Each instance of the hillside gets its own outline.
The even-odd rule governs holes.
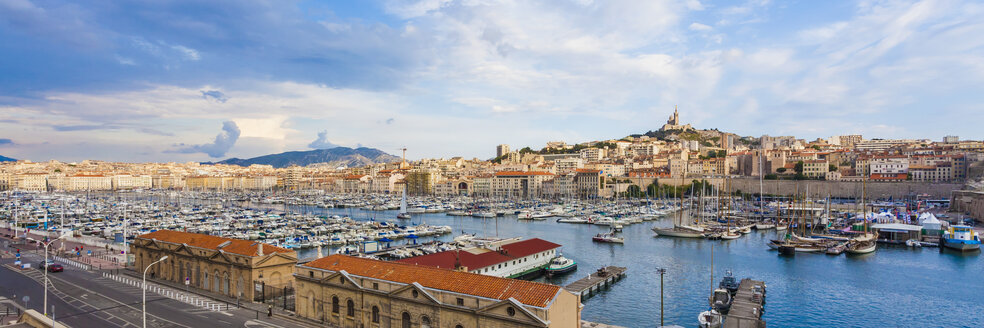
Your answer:
[[[363,147],[359,148],[337,147],[328,149],[321,149],[306,151],[293,151],[256,157],[247,159],[232,158],[217,162],[221,164],[248,166],[254,164],[271,165],[277,168],[284,168],[292,165],[305,166],[312,164],[325,163],[332,166],[356,167],[378,163],[399,162],[399,157],[388,154],[378,149]]]
[[[0,162],[12,161],[16,161],[16,159],[11,158],[3,156],[0,156]]]

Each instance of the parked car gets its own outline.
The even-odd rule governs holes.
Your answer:
[[[62,265],[55,263],[48,265],[47,269],[49,273],[50,272],[62,272],[64,269]]]

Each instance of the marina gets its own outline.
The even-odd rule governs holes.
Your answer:
[[[674,238],[660,236],[652,231],[675,227],[671,215],[653,216],[634,224],[627,220],[618,235],[624,238],[624,244],[591,242],[592,237],[613,230],[610,224],[575,224],[558,222],[563,216],[546,220],[523,220],[513,213],[486,217],[451,215],[451,211],[414,213],[411,220],[397,220],[400,196],[389,197],[397,206],[390,210],[378,210],[359,203],[356,197],[338,198],[355,206],[327,206],[283,196],[284,202],[272,201],[209,200],[201,194],[192,193],[197,196],[156,200],[160,203],[185,204],[190,207],[222,209],[218,212],[252,211],[282,217],[272,223],[287,224],[289,218],[337,218],[354,227],[374,226],[384,223],[409,227],[422,224],[449,227],[450,233],[404,238],[361,240],[355,243],[322,245],[322,255],[365,249],[366,242],[375,242],[379,249],[376,256],[396,258],[425,255],[425,248],[435,251],[458,242],[462,236],[510,238],[540,238],[560,245],[564,257],[577,262],[577,267],[570,273],[529,277],[535,281],[568,286],[587,275],[586,270],[612,266],[633,270],[615,286],[584,300],[583,320],[628,327],[638,326],[638,322],[656,322],[659,318],[659,277],[654,267],[666,267],[664,303],[667,323],[688,326],[696,325],[694,314],[707,308],[706,276],[710,266],[710,248],[714,247],[714,272],[717,277],[730,269],[769,283],[769,309],[762,317],[769,325],[786,327],[835,325],[876,326],[892,325],[900,317],[919,322],[938,322],[947,326],[964,326],[966,318],[946,310],[954,306],[973,311],[984,311],[984,306],[971,300],[984,293],[984,287],[975,278],[984,268],[979,253],[892,244],[880,245],[875,253],[828,256],[821,252],[785,257],[768,247],[769,242],[797,228],[752,230],[736,239]],[[580,208],[607,211],[641,212],[662,207],[671,208],[675,203],[665,199],[650,206],[644,203],[583,202],[576,205],[500,201],[504,204],[526,204],[543,207]],[[91,214],[99,211],[108,228],[124,215],[121,210],[113,211],[113,204],[128,197],[127,219],[136,217],[132,211],[140,198],[155,199],[149,195],[130,195],[90,197]],[[296,248],[300,259],[317,258],[318,247],[304,246],[301,239]],[[44,200],[50,207],[49,224],[60,221],[58,198]],[[874,296],[873,290],[890,290],[894,299],[908,300],[905,307],[892,300]],[[29,205],[21,209],[18,222],[27,222]],[[418,208],[428,199],[411,197],[408,201]],[[33,219],[37,222],[45,216],[35,208]],[[450,207],[456,206],[453,201],[443,201]],[[934,292],[926,292],[927,286],[934,286]],[[689,213],[679,213],[683,218],[692,217]],[[947,284],[939,284],[938,280],[945,277]],[[462,206],[470,206],[471,202],[460,201]],[[863,301],[865,309],[856,305]],[[75,194],[79,201],[85,196]]]

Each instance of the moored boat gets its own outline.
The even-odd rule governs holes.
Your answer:
[[[940,240],[940,244],[944,247],[960,251],[972,251],[979,250],[981,242],[980,237],[970,226],[959,225],[955,225],[946,230]]]

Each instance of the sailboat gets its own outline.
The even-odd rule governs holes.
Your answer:
[[[874,252],[877,248],[876,237],[870,230],[868,222],[866,204],[865,205],[866,189],[866,180],[862,180],[862,199],[861,203],[862,207],[862,218],[864,221],[864,226],[865,232],[862,236],[852,239],[847,242],[847,247],[845,251],[850,254],[865,254]]]
[[[674,224],[674,227],[670,228],[658,228],[654,226],[651,230],[660,236],[687,238],[700,238],[704,237],[704,229],[700,227],[691,226],[683,224],[683,208],[678,211]],[[680,197],[681,208],[683,203],[682,191]]]
[[[407,205],[406,192],[404,188],[403,192],[400,205],[400,211],[397,215],[398,220],[399,219],[411,219],[411,215],[407,210]]]

